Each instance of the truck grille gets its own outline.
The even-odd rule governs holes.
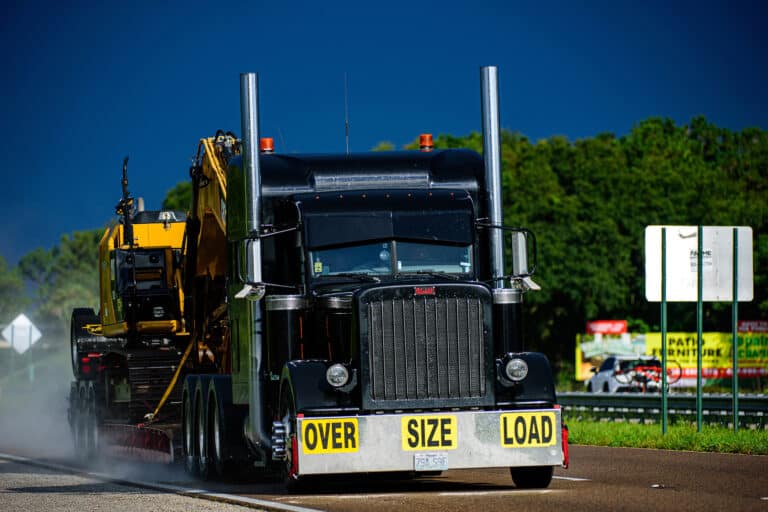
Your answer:
[[[486,386],[484,352],[483,305],[479,297],[451,297],[415,296],[410,298],[386,298],[371,301],[367,307],[369,345],[370,393],[373,400],[459,399],[485,396]]]

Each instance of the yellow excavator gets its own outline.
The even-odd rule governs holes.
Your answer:
[[[128,189],[127,157],[123,163],[122,196],[116,207],[120,222],[107,228],[99,244],[99,314],[90,308],[75,308],[71,320],[71,358],[75,380],[71,385],[69,414],[77,453],[89,458],[99,449],[105,437],[115,433],[108,427],[135,424],[152,415],[160,402],[168,402],[167,417],[175,416],[173,409],[180,393],[172,379],[180,369],[183,352],[189,344],[189,334],[185,327],[183,290],[181,280],[186,213],[179,211],[145,211],[135,202]]]
[[[174,460],[174,432],[180,428],[181,387],[184,373],[226,373],[229,369],[227,324],[224,306],[227,250],[225,225],[226,183],[224,171],[228,159],[239,154],[239,143],[234,134],[219,132],[215,136],[200,140],[196,159],[190,170],[194,185],[192,209],[189,213],[171,210],[147,211],[129,194],[126,158],[123,164],[122,196],[115,209],[120,221],[106,229],[99,245],[99,313],[90,308],[74,308],[71,321],[71,351],[74,380],[71,386],[69,416],[77,454],[89,459],[103,452],[121,451],[157,460]]]

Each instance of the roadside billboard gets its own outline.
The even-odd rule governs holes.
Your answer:
[[[576,380],[587,381],[592,375],[591,368],[596,367],[609,355],[650,355],[661,359],[661,332],[606,334],[599,333],[577,335],[576,344],[575,364]],[[754,378],[768,376],[768,332],[759,329],[746,332],[739,332],[738,339],[739,378]],[[709,379],[728,378],[732,376],[732,333],[715,333],[702,334],[702,376]],[[695,386],[697,355],[696,333],[670,332],[667,335],[667,355],[668,361],[679,363],[682,368],[682,378],[676,386]]]

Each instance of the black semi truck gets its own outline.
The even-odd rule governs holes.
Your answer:
[[[179,348],[173,377],[165,365],[164,397],[179,397],[181,407],[164,416],[162,408],[150,403],[146,420],[130,435],[100,436],[105,443],[132,444],[134,452],[158,447],[197,475],[225,474],[244,465],[269,473],[279,471],[290,485],[309,475],[390,472],[428,474],[458,468],[509,467],[515,484],[521,487],[547,487],[554,467],[567,463],[567,441],[548,360],[542,353],[525,351],[522,338],[523,298],[535,265],[535,238],[529,230],[502,225],[500,152],[496,68],[481,68],[484,156],[468,150],[435,150],[426,136],[421,150],[337,155],[275,154],[268,142],[259,143],[257,75],[241,74],[242,140],[227,132],[201,141],[192,170],[193,199],[179,259],[179,300],[186,351]]]

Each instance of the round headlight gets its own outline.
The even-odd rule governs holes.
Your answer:
[[[334,364],[327,368],[326,377],[327,381],[331,386],[335,387],[339,387],[343,386],[348,383],[349,377],[349,373],[345,366],[341,364]]]
[[[519,358],[514,358],[509,360],[506,364],[505,369],[506,376],[513,381],[518,382],[524,379],[528,374],[528,367],[527,363],[523,360]]]

